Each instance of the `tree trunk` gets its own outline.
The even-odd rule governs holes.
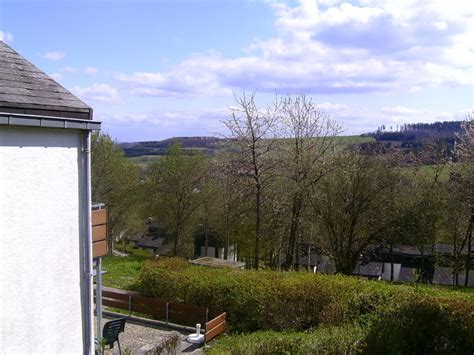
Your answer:
[[[208,238],[208,234],[207,221],[205,221],[204,233],[205,235],[205,246],[204,250],[205,256],[206,258],[208,255],[208,243],[209,245]]]
[[[311,247],[309,244],[307,254],[307,271],[309,271],[312,269],[310,268],[311,262],[310,258],[311,256]]]
[[[464,286],[467,287],[469,283],[469,276],[471,265],[471,254],[472,240],[472,236],[474,220],[474,207],[472,207],[471,210],[471,216],[469,224],[469,231],[467,247],[466,264],[465,279]]]
[[[177,256],[178,254],[178,241],[180,237],[180,227],[179,223],[176,227],[175,237],[173,245],[173,256]]]
[[[224,259],[227,260],[229,255],[229,249],[230,245],[229,236],[229,215],[228,210],[225,215],[225,240],[226,242],[224,252]],[[234,252],[235,254],[235,249]]]
[[[424,271],[424,246],[422,246],[421,253],[421,267],[420,276],[418,281],[419,283],[420,279],[423,284],[425,278]]]
[[[285,263],[285,268],[288,269],[293,266],[293,268],[296,264],[295,259],[297,236],[299,224],[299,218],[301,210],[301,198],[298,193],[294,195],[292,210],[290,229],[289,238],[288,248]]]
[[[260,243],[260,229],[261,207],[261,186],[257,183],[256,190],[256,216],[255,237],[255,250],[254,257],[255,261],[254,263],[254,267],[257,271],[259,268],[259,261],[260,253],[259,249]]]
[[[209,256],[208,255],[208,248],[209,244],[208,235],[208,210],[207,199],[204,206],[205,211],[204,226],[205,245],[204,249],[205,257]]]
[[[390,281],[394,282],[394,260],[393,245],[394,244],[390,243],[390,248],[391,264]]]

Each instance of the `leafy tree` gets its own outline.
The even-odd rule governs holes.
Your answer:
[[[112,139],[109,135],[101,133],[94,133],[92,136],[91,149],[91,175],[92,201],[105,203],[108,213],[108,240],[109,252],[113,251],[113,241],[133,232],[140,228],[141,220],[139,216],[140,210],[140,190],[137,167],[126,159],[123,152],[120,148]]]
[[[233,154],[223,153],[212,162],[211,179],[213,194],[213,215],[214,224],[218,230],[222,233],[225,243],[224,252],[224,258],[228,259],[229,249],[231,244],[231,240],[235,241],[236,229],[240,227],[245,218],[244,213],[247,209],[247,204],[245,200],[246,194],[246,190],[244,180],[247,177],[239,174],[239,160]]]
[[[203,198],[202,194],[204,185],[205,167],[204,157],[196,151],[191,154],[187,154],[178,141],[170,147],[167,155],[161,160],[150,167],[148,183],[148,189],[152,210],[159,216],[159,220],[167,226],[171,233],[173,240],[172,255],[190,256],[192,253],[192,244],[189,238],[192,218],[197,210],[203,203]]]
[[[458,201],[461,205],[470,210],[470,213],[466,216],[467,222],[467,228],[462,242],[460,247],[466,247],[467,251],[465,262],[465,287],[468,283],[470,270],[472,267],[472,237],[474,226],[474,111],[467,115],[466,120],[463,124],[463,133],[458,136],[459,142],[456,148],[457,157],[459,162],[457,167],[452,171],[450,180],[452,184],[453,189],[459,197]]]
[[[384,225],[382,215],[387,211],[387,193],[394,182],[395,177],[385,163],[367,156],[363,156],[351,151],[344,151],[334,157],[336,168],[324,177],[322,181],[315,190],[312,201],[317,224],[319,227],[323,243],[334,260],[337,271],[346,274],[350,274],[356,266],[361,254],[366,250],[368,246],[376,242]]]

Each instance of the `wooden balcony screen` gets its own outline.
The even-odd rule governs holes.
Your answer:
[[[107,209],[98,209],[96,210],[92,210],[92,230],[93,252],[93,256],[94,258],[103,256],[107,255],[108,251],[107,246]]]

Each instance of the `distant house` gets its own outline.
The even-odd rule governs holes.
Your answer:
[[[417,246],[403,245],[397,245],[393,246],[391,255],[386,247],[372,247],[373,250],[360,261],[352,272],[352,275],[359,276],[364,278],[391,281],[391,270],[392,265],[391,260],[393,260],[393,281],[402,283],[409,282],[414,282],[420,278],[423,282],[441,285],[455,285],[453,270],[450,266],[452,262],[453,246],[449,244],[438,243],[432,246],[423,246],[423,254]],[[308,259],[308,253],[302,253],[299,257],[299,262],[300,266],[314,272],[325,273],[331,274],[336,272],[335,263],[330,257],[316,253],[311,253]],[[462,287],[465,283],[465,269],[458,274],[458,284]],[[474,287],[474,270],[471,269],[467,282],[467,286]],[[462,251],[463,260],[467,255],[468,251],[466,246]],[[422,276],[421,271],[422,264],[425,268]],[[473,249],[470,253],[474,253]]]
[[[128,242],[132,243],[138,248],[151,251],[155,255],[163,255],[167,249],[165,244],[166,240],[166,232],[157,222],[153,222],[150,216],[146,224],[146,229],[144,233],[139,233],[135,235],[128,238]]]
[[[242,270],[245,269],[245,263],[236,261],[225,260],[221,258],[207,257],[203,257],[191,261],[189,262],[195,265],[210,267],[215,268],[223,268],[238,269]]]
[[[194,245],[195,249],[194,253],[196,258],[207,257],[222,259],[225,259],[229,261],[237,261],[237,244],[230,244],[229,249],[227,253],[227,258],[225,258],[225,243],[222,237],[218,233],[211,229],[206,232],[201,224],[194,236]]]
[[[100,129],[100,123],[92,121],[92,109],[0,40],[0,290],[0,353],[93,353],[92,272],[92,248],[90,182],[90,130]]]

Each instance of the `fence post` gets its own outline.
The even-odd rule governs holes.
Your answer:
[[[169,317],[169,304],[167,301],[166,306],[166,323],[168,329]]]
[[[209,310],[210,309],[206,308],[206,324],[208,322]]]

